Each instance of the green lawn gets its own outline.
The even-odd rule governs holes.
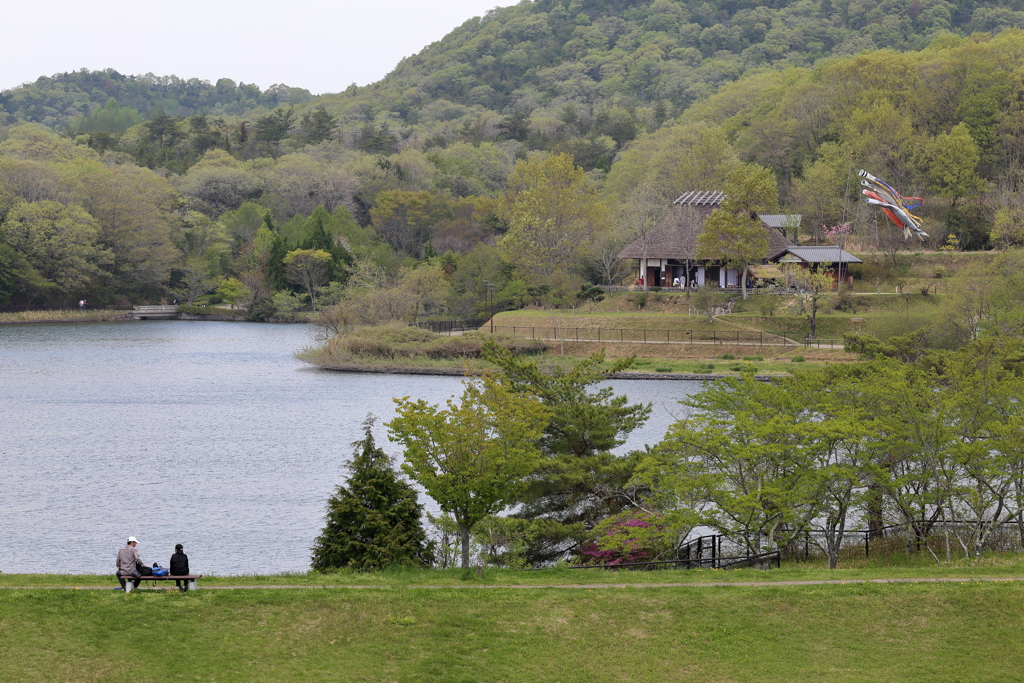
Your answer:
[[[750,569],[728,570],[698,570],[618,571],[559,567],[533,571],[485,568],[481,576],[458,569],[438,570],[398,569],[374,573],[344,571],[326,574],[316,572],[274,575],[204,576],[199,587],[234,586],[286,585],[299,587],[358,586],[391,589],[425,586],[459,587],[486,586],[547,586],[620,583],[639,584],[666,583],[771,582],[823,580],[859,581],[878,579],[981,578],[1024,578],[1024,554],[990,554],[978,559],[953,558],[953,562],[938,564],[925,551],[908,556],[898,552],[885,557],[864,558],[854,548],[848,558],[841,559],[839,570],[828,571],[822,557],[806,562],[787,562],[779,569],[764,571]],[[0,574],[0,588],[56,586],[90,588],[118,585],[113,575],[65,574]]]
[[[1019,635],[1024,619],[1024,583],[885,584],[853,583],[837,586],[701,587],[491,589],[316,590],[312,589],[209,591],[190,593],[51,590],[0,590],[0,681],[36,681],[576,681],[984,681],[1019,680],[1024,644]]]
[[[759,296],[752,296],[748,301],[737,299],[732,313],[719,316],[712,323],[703,315],[691,315],[683,294],[661,294],[659,302],[650,304],[643,311],[623,309],[625,298],[603,302],[590,312],[583,308],[566,311],[538,310],[519,310],[500,313],[495,316],[496,331],[511,334],[515,325],[517,336],[530,335],[529,327],[536,328],[538,335],[553,335],[553,327],[565,328],[572,339],[574,329],[603,329],[611,342],[618,339],[619,330],[633,331],[648,330],[654,333],[671,329],[675,340],[687,331],[708,334],[714,331],[724,336],[739,331],[749,335],[762,331],[767,335],[779,335],[795,341],[801,341],[811,333],[809,321],[794,309],[788,310],[781,306],[774,315],[761,315]],[[943,308],[944,296],[923,295],[916,289],[908,289],[908,298],[891,294],[866,294],[853,296],[851,310],[830,311],[827,306],[817,314],[817,337],[828,339],[841,339],[844,334],[858,330],[885,337],[920,327],[939,324],[946,313]],[[794,297],[780,297],[780,303],[792,301]],[[858,324],[851,323],[851,318],[862,319]]]

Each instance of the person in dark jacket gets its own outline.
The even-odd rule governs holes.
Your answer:
[[[184,553],[182,544],[175,544],[175,553],[170,557],[169,574],[172,576],[182,576],[190,574],[188,558]],[[179,590],[186,591],[188,582],[184,580],[176,580],[175,582]]]

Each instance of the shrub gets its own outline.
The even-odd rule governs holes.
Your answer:
[[[672,372],[672,368],[670,367],[657,367],[656,366],[655,371],[660,373],[667,372]]]
[[[747,361],[762,361],[764,360],[762,356],[743,356],[742,360]]]
[[[800,363],[805,362],[805,358],[801,355],[797,355],[792,358],[792,362],[796,363]]]
[[[724,360],[734,360],[736,355],[727,353],[719,356],[717,357]]]
[[[467,332],[461,335],[450,337],[433,333],[424,329],[393,324],[384,326],[360,328],[354,332],[332,338],[326,347],[330,357],[339,361],[365,359],[380,359],[389,360],[420,357],[438,359],[479,358],[485,340],[492,337],[479,332]],[[496,335],[497,340],[517,355],[524,355],[543,352],[548,347],[546,342],[538,340],[507,338]]]
[[[178,312],[194,315],[229,315],[239,317],[245,316],[245,312],[239,309],[217,308],[211,306],[205,307],[185,304],[187,305],[178,305]]]
[[[840,288],[838,292],[835,296],[832,303],[832,309],[838,311],[856,313],[856,300],[854,295],[850,288],[844,286]]]
[[[656,560],[670,549],[665,534],[666,527],[661,516],[638,510],[630,510],[607,518],[599,523],[593,530],[594,540],[581,545],[582,560],[588,564],[609,565]]]
[[[248,307],[246,311],[246,319],[250,321],[257,321],[262,322],[275,315],[277,310],[269,298],[261,297],[254,300]]]
[[[637,292],[633,294],[631,299],[634,304],[637,305],[638,309],[641,310],[646,306],[648,299],[648,292]]]
[[[523,569],[528,566],[526,551],[538,536],[537,526],[535,521],[506,517],[493,516],[483,520],[474,527],[472,533],[472,541],[481,562],[489,565],[517,569]]]
[[[777,312],[781,304],[781,297],[769,294],[765,294],[760,296],[758,300],[758,307],[762,316],[774,316],[775,312]]]

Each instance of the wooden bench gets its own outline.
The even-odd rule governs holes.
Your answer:
[[[138,579],[134,579],[130,576],[124,576],[125,584],[125,592],[131,592],[134,588],[134,580],[145,581],[186,581],[187,590],[197,590],[197,580],[203,575],[193,574],[187,575],[147,576],[142,576]]]

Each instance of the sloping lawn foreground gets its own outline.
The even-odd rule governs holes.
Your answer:
[[[573,681],[974,681],[1019,680],[1024,641],[1018,636],[1024,621],[1024,585],[1009,583],[667,588],[319,590],[312,589],[121,593],[116,591],[0,590],[0,681]]]

